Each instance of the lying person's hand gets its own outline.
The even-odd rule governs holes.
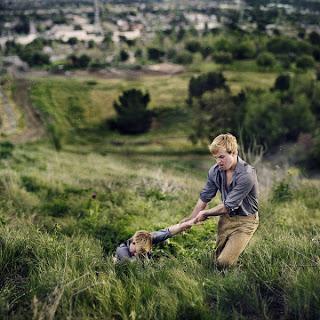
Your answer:
[[[187,222],[180,223],[180,225],[183,229],[184,230],[190,229],[195,223],[195,218],[191,219],[186,221]]]

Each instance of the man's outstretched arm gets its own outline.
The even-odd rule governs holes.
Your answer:
[[[195,219],[195,223],[197,223],[206,220],[208,217],[213,216],[218,216],[229,213],[228,212],[228,210],[223,203],[220,204],[210,209],[205,210],[201,210],[198,214]]]

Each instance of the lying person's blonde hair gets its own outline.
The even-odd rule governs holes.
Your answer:
[[[150,232],[142,230],[140,230],[135,233],[132,238],[132,241],[135,245],[136,250],[137,254],[142,255],[150,252],[152,247],[152,236]]]

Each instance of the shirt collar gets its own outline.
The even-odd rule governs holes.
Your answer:
[[[238,156],[237,157],[237,164],[235,169],[235,173],[237,174],[242,172],[244,171],[244,167],[248,164],[245,161]]]

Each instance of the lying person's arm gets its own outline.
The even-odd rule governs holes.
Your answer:
[[[190,220],[174,225],[173,225],[168,228],[172,236],[173,236],[182,232],[186,230],[191,228],[195,221],[195,219],[190,219]]]
[[[166,240],[171,237],[176,235],[186,230],[191,228],[194,223],[195,219],[192,219],[185,222],[170,226],[168,228],[157,231],[151,233],[152,235],[152,242],[153,244],[157,244]]]

